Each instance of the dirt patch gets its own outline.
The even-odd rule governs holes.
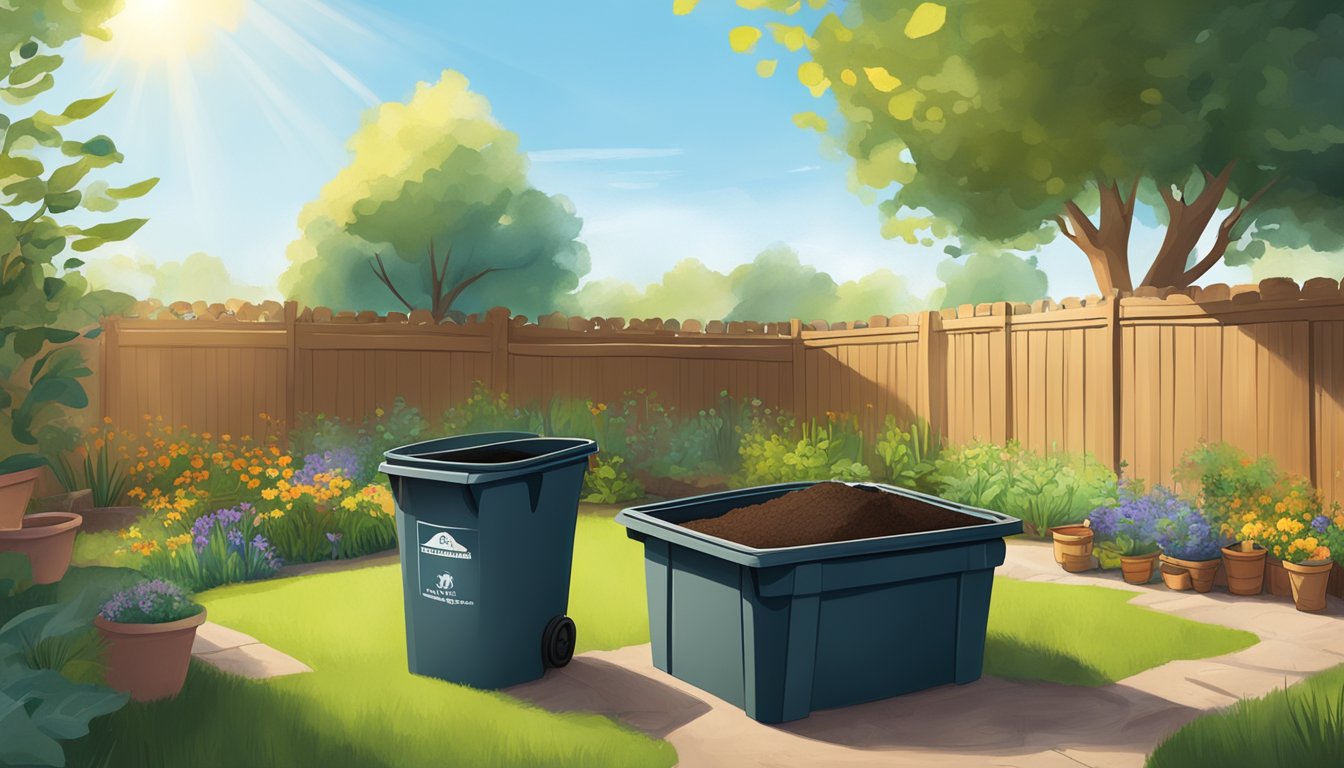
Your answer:
[[[956,512],[903,496],[874,489],[865,489],[826,481],[763,503],[736,509],[718,517],[690,521],[682,524],[687,528],[754,548],[776,548],[853,540],[981,525],[991,521]]]

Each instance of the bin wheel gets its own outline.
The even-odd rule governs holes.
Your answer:
[[[576,642],[576,630],[575,623],[568,616],[560,615],[551,619],[544,631],[542,641],[542,654],[544,665],[548,667],[559,668],[566,666],[572,659]]]

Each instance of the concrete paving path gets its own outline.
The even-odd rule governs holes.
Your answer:
[[[966,686],[947,686],[872,703],[816,712],[804,720],[777,726],[757,724],[735,707],[653,668],[648,645],[584,654],[539,681],[509,689],[508,693],[554,711],[581,711],[605,714],[673,744],[687,768],[723,766],[982,766],[1134,768],[1170,732],[1205,712],[1231,704],[1239,697],[1261,695],[1344,661],[1344,604],[1332,598],[1325,614],[1298,613],[1288,598],[1171,592],[1161,585],[1131,586],[1120,580],[1118,572],[1067,574],[1054,563],[1049,544],[1014,541],[998,574],[1024,580],[1104,586],[1141,593],[1133,602],[1161,612],[1255,632],[1263,642],[1239,652],[1201,661],[1174,661],[1100,689],[986,678]]]
[[[253,679],[264,679],[313,671],[307,665],[245,634],[221,625],[207,621],[198,628],[192,649],[192,656],[225,672]]]

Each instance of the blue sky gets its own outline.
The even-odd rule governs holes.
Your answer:
[[[847,159],[824,156],[817,134],[794,127],[791,115],[807,109],[830,112],[830,96],[815,100],[797,82],[785,51],[774,79],[757,77],[754,57],[730,52],[727,30],[756,19],[725,0],[704,0],[691,16],[673,16],[670,0],[581,2],[422,0],[129,0],[151,10],[167,3],[240,5],[224,28],[211,26],[201,49],[176,59],[109,55],[105,49],[73,55],[54,100],[87,96],[92,90],[116,88],[117,96],[89,127],[112,135],[128,158],[121,182],[156,174],[164,179],[153,195],[124,209],[152,220],[132,241],[115,250],[166,262],[200,250],[221,257],[241,281],[269,285],[285,269],[284,247],[298,235],[297,213],[348,160],[344,144],[366,109],[381,101],[408,99],[417,81],[437,79],[443,69],[460,70],[532,157],[531,181],[543,191],[569,195],[583,218],[594,269],[588,278],[614,277],[643,285],[686,256],[723,270],[750,259],[773,242],[789,243],[808,261],[844,280],[884,267],[905,275],[917,293],[931,290],[941,250],[881,239],[877,211],[846,190]],[[1059,241],[1041,257],[1056,297],[1094,292],[1091,274],[1073,246]],[[1135,251],[1157,245],[1157,232],[1138,229]],[[1208,280],[1245,281],[1246,270],[1216,270]]]

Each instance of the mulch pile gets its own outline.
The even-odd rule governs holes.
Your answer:
[[[688,521],[683,527],[754,548],[776,548],[844,541],[980,525],[989,521],[877,489],[864,489],[834,482],[825,482],[792,492],[766,502],[733,510],[719,517]]]

